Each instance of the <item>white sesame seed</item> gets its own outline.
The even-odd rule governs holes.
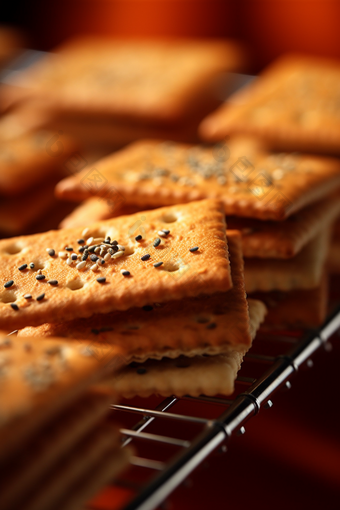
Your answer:
[[[94,240],[94,239],[93,237],[89,237],[86,242],[87,245],[90,246]]]
[[[37,274],[42,274],[42,270],[40,269],[38,269]]]
[[[95,248],[94,253],[98,254],[99,252],[100,254],[101,249],[102,248],[99,247]]]
[[[98,267],[97,264],[93,264],[90,269],[94,272],[98,271]]]
[[[104,260],[106,261],[110,259],[111,257],[110,253],[108,253],[104,256]]]
[[[163,231],[158,231],[158,236],[163,237],[167,237],[167,233],[166,235]]]
[[[123,254],[124,256],[124,251],[119,251],[115,253],[116,254],[111,255],[111,259],[115,259],[121,257]]]
[[[66,262],[68,265],[72,265],[73,262],[71,258],[68,258],[66,261]]]
[[[80,270],[84,268],[85,268],[86,265],[86,261],[81,261],[83,262],[79,262],[76,266],[76,269]]]
[[[85,228],[82,233],[82,237],[85,237],[88,233],[89,232],[89,228]]]
[[[98,244],[104,242],[105,240],[105,238],[104,237],[100,237],[98,238],[94,238],[94,244]]]
[[[100,256],[103,256],[106,252],[106,250],[105,249],[101,249],[100,252]]]
[[[97,267],[98,266],[101,266],[102,265],[101,260],[103,259],[98,258],[96,262]]]
[[[68,257],[68,253],[64,251],[60,251],[58,254],[59,257],[63,259],[66,259]]]
[[[119,244],[117,246],[118,250],[123,251],[125,251],[125,247]]]

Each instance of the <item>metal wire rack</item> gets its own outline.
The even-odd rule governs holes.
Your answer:
[[[164,501],[211,452],[228,441],[234,433],[243,434],[245,421],[257,414],[262,407],[272,407],[272,395],[282,387],[290,388],[290,379],[303,364],[312,365],[311,355],[322,348],[330,351],[331,347],[329,340],[340,327],[340,305],[337,305],[320,328],[310,332],[283,332],[263,331],[257,336],[255,344],[246,356],[236,382],[236,390],[230,398],[201,396],[197,398],[187,396],[180,398],[174,396],[158,401],[153,400],[146,408],[145,399],[136,399],[130,402],[112,406],[115,420],[127,421],[128,425],[121,429],[123,446],[133,443],[137,453],[131,459],[131,466],[126,475],[115,483],[132,491],[130,501],[124,506],[124,510],[152,510]],[[155,458],[150,458],[151,451]],[[156,444],[157,448],[150,447]]]

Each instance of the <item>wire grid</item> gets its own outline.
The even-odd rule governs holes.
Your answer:
[[[338,304],[322,326],[318,329],[308,333],[299,331],[291,332],[260,331],[253,347],[246,356],[236,382],[236,391],[230,398],[201,396],[197,398],[188,396],[180,398],[173,396],[147,406],[144,402],[150,403],[148,399],[138,399],[128,404],[112,405],[115,420],[122,422],[128,417],[129,425],[121,429],[123,447],[132,444],[137,453],[130,459],[131,466],[127,473],[115,483],[131,490],[134,495],[123,509],[151,510],[161,504],[174,489],[214,450],[227,442],[233,433],[243,434],[245,430],[244,425],[249,418],[257,414],[262,407],[272,407],[271,396],[281,387],[290,388],[290,379],[304,363],[312,365],[311,356],[321,348],[330,349],[329,338],[340,328],[340,305]]]

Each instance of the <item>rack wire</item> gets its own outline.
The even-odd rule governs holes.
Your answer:
[[[123,448],[132,442],[138,453],[131,459],[130,474],[135,469],[139,470],[137,476],[127,474],[115,483],[131,490],[135,494],[126,505],[124,510],[152,510],[162,503],[210,453],[227,442],[234,433],[243,434],[245,430],[244,425],[247,420],[258,413],[262,407],[267,408],[272,406],[272,397],[276,391],[283,387],[290,388],[290,380],[303,364],[312,365],[311,357],[320,349],[330,350],[330,339],[340,326],[340,306],[338,304],[321,327],[308,333],[302,332],[287,332],[261,331],[253,347],[246,356],[239,376],[236,381],[236,390],[232,397],[227,399],[222,396],[208,397],[203,395],[197,398],[188,396],[179,398],[175,396],[163,399],[155,405],[146,407],[144,399],[112,406],[116,420],[123,421],[127,414],[131,425],[121,429]],[[159,457],[163,457],[167,447],[171,450],[170,455],[166,455],[166,460],[151,457],[150,453],[157,453],[161,450]],[[146,474],[147,481],[140,485],[140,469],[152,474],[151,479]],[[189,428],[191,437],[183,437]],[[207,411],[209,404],[214,409],[213,413]],[[156,444],[157,448],[151,448]]]

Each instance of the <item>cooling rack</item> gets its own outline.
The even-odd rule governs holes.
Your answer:
[[[272,398],[276,391],[282,388],[290,388],[291,384],[290,380],[299,370],[302,365],[312,366],[312,356],[320,349],[331,350],[330,339],[340,327],[340,304],[337,304],[321,327],[312,331],[292,331],[286,332],[260,331],[252,348],[246,356],[237,380],[234,394],[227,398],[222,396],[208,397],[203,395],[197,398],[187,396],[180,398],[173,396],[165,399],[154,397],[150,399],[133,399],[112,407],[114,420],[125,423],[122,429],[122,446],[132,445],[134,449],[130,467],[123,477],[115,482],[115,487],[124,488],[127,501],[121,508],[128,509],[151,510],[159,506],[187,477],[211,453],[219,446],[225,452],[229,440],[233,434],[244,434],[247,420],[258,413],[261,408],[268,408],[272,406]]]

